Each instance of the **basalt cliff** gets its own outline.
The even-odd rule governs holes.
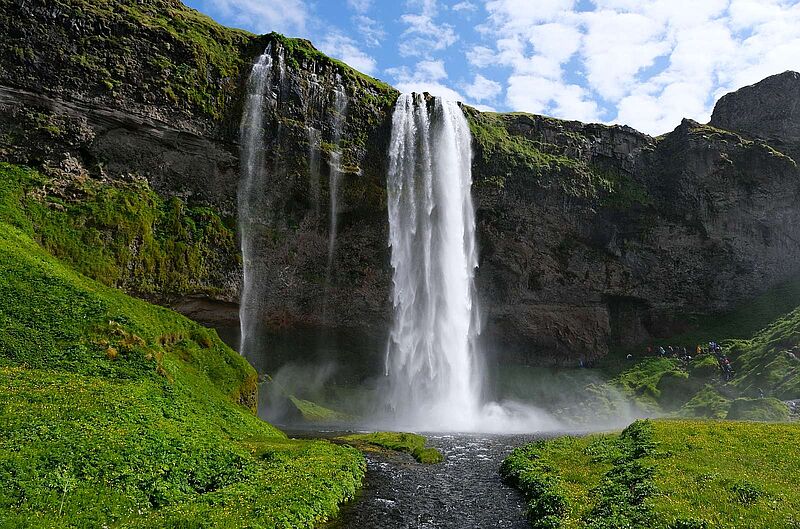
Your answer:
[[[90,276],[211,323],[234,322],[241,285],[241,260],[236,232],[240,123],[250,66],[268,46],[284,70],[269,95],[274,102],[265,118],[268,211],[269,225],[261,252],[269,279],[262,319],[274,329],[326,329],[363,338],[362,342],[384,344],[392,309],[385,180],[391,115],[398,94],[394,89],[318,52],[310,43],[273,34],[258,36],[223,27],[174,0],[0,0],[0,161],[36,167],[45,178],[25,195],[48,211],[68,212],[69,224],[42,235],[42,245]],[[785,72],[721,98],[708,125],[684,119],[671,133],[655,138],[626,127],[564,121],[536,115],[482,113],[464,106],[473,135],[473,185],[479,247],[478,287],[486,348],[504,362],[570,364],[603,356],[610,347],[630,346],[689,329],[695,315],[722,312],[800,274],[800,73]],[[341,143],[338,240],[330,272],[327,268],[330,186],[333,154],[331,94],[335,85],[344,87],[348,102]],[[312,146],[312,128],[320,141]]]

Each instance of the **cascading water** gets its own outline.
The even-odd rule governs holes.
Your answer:
[[[467,121],[458,105],[438,98],[431,101],[418,94],[405,94],[398,100],[393,116],[387,187],[393,274],[394,320],[387,347],[387,374],[390,378],[389,406],[398,424],[421,429],[474,430],[480,413],[481,380],[475,342],[479,332],[474,276],[477,265],[474,210],[471,197],[471,137]]]
[[[243,263],[243,279],[240,300],[240,354],[246,354],[254,348],[256,337],[255,326],[258,310],[262,301],[261,283],[256,276],[258,257],[257,247],[259,228],[265,224],[266,205],[263,193],[267,179],[264,154],[264,105],[272,83],[272,49],[270,44],[255,63],[248,80],[247,93],[242,120],[240,126],[241,150],[241,178],[238,191],[238,217]]]
[[[341,165],[342,149],[341,144],[344,124],[346,120],[346,115],[348,100],[343,86],[337,74],[337,83],[334,94],[333,136],[332,141],[336,148],[331,153],[329,189],[330,195],[329,244],[328,251],[327,272],[329,283],[332,270],[335,251],[338,223],[338,195],[341,176]]]
[[[307,126],[307,130],[309,149],[308,157],[309,163],[309,181],[311,190],[311,194],[316,216],[319,217],[320,213],[320,162],[321,134],[319,130],[311,126]]]

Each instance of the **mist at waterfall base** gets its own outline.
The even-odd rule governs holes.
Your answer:
[[[281,129],[266,131],[265,114],[270,111],[280,114],[285,85],[285,56],[278,43],[276,50],[269,47],[257,60],[250,75],[240,131],[242,176],[239,191],[239,224],[244,271],[238,329],[219,329],[263,375],[260,409],[265,418],[283,425],[299,420],[292,404],[302,398],[341,412],[337,417],[348,417],[348,428],[436,431],[527,432],[564,429],[563,414],[551,414],[537,407],[585,412],[582,387],[594,383],[581,376],[572,388],[569,383],[541,391],[550,377],[517,386],[507,384],[499,365],[485,365],[484,346],[479,343],[481,322],[474,277],[477,260],[474,209],[471,197],[471,137],[464,114],[457,104],[419,95],[401,95],[393,115],[387,186],[393,278],[394,318],[386,341],[347,330],[309,327],[277,330],[266,325],[262,315],[270,293],[268,256],[259,240],[270,232],[272,210],[269,181],[281,169],[278,159],[268,164],[264,149],[281,141]],[[328,250],[325,281],[328,286],[335,261],[342,132],[346,119],[347,97],[339,82],[333,87],[318,90],[309,101],[320,109],[307,109],[307,115],[322,115],[326,122],[307,125],[309,186],[318,219],[323,216],[320,200],[320,126],[333,131],[329,141],[335,146],[329,157]],[[618,395],[609,397],[615,404],[614,417],[600,417],[591,428],[603,428],[627,421],[633,415]]]

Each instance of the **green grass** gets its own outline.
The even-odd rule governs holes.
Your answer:
[[[756,298],[740,305],[734,310],[721,314],[689,317],[685,323],[691,330],[679,335],[656,340],[655,344],[678,344],[692,350],[696,344],[705,344],[712,340],[722,343],[734,366],[736,377],[729,383],[722,383],[716,359],[709,355],[700,356],[687,365],[676,359],[652,357],[627,360],[624,356],[629,352],[640,356],[642,348],[612,351],[594,371],[597,377],[617,388],[643,408],[652,411],[677,411],[680,415],[725,418],[733,399],[758,397],[762,390],[766,396],[784,400],[800,398],[800,339],[800,279],[796,278],[771,288]]]
[[[679,528],[683,527],[754,528],[798,527],[800,507],[800,459],[794,457],[800,425],[713,421],[657,420],[638,421],[622,433],[560,438],[538,442],[516,450],[503,464],[503,477],[526,493],[533,527],[626,527]]]
[[[352,497],[364,473],[363,457],[355,450],[322,441],[293,441],[254,415],[257,375],[242,357],[222,343],[216,333],[166,309],[147,304],[76,273],[43,250],[31,237],[32,224],[6,192],[0,195],[3,218],[23,227],[0,223],[0,527],[227,527],[309,527],[336,514],[338,503]]]
[[[444,458],[440,451],[435,448],[425,446],[427,441],[425,437],[417,434],[392,432],[378,432],[366,434],[355,434],[344,436],[337,439],[358,447],[364,447],[364,445],[368,445],[411,454],[418,462],[425,464],[434,464],[442,462]]]
[[[657,341],[655,345],[673,343],[694,350],[693,344],[704,344],[711,340],[721,342],[735,369],[734,380],[723,382],[716,358],[705,353],[687,364],[675,358],[641,357],[643,346],[634,351],[634,359],[625,358],[626,350],[615,350],[594,369],[550,370],[545,368],[509,367],[500,369],[498,383],[503,393],[522,400],[528,399],[559,417],[568,424],[578,425],[628,416],[625,412],[690,417],[726,418],[735,399],[744,399],[737,406],[761,396],[782,400],[800,399],[800,309],[796,309],[800,294],[800,279],[793,279],[770,289],[760,296],[727,313],[694,318],[692,331]],[[735,410],[731,418],[777,420],[785,418],[783,408],[761,402],[753,405],[753,410],[745,412]]]
[[[301,399],[290,395],[289,400],[300,413],[305,421],[316,423],[345,422],[353,418],[341,412],[331,409],[309,400]]]
[[[122,182],[101,182],[87,178],[71,181],[65,190],[63,184],[32,169],[0,162],[0,220],[15,226],[32,236],[49,252],[82,273],[107,285],[119,287],[143,295],[213,294],[223,280],[215,276],[220,268],[225,268],[224,256],[237,254],[235,230],[224,221],[210,208],[190,208],[176,198],[165,202],[144,181]]]

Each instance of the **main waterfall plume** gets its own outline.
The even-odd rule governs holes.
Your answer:
[[[471,137],[467,121],[457,104],[439,99],[429,100],[418,94],[405,94],[397,101],[393,117],[389,159],[388,199],[393,275],[394,320],[388,343],[386,365],[391,387],[387,402],[399,423],[418,428],[474,429],[480,406],[481,381],[476,346],[479,330],[474,275],[478,264],[476,247],[474,210],[471,195]]]

